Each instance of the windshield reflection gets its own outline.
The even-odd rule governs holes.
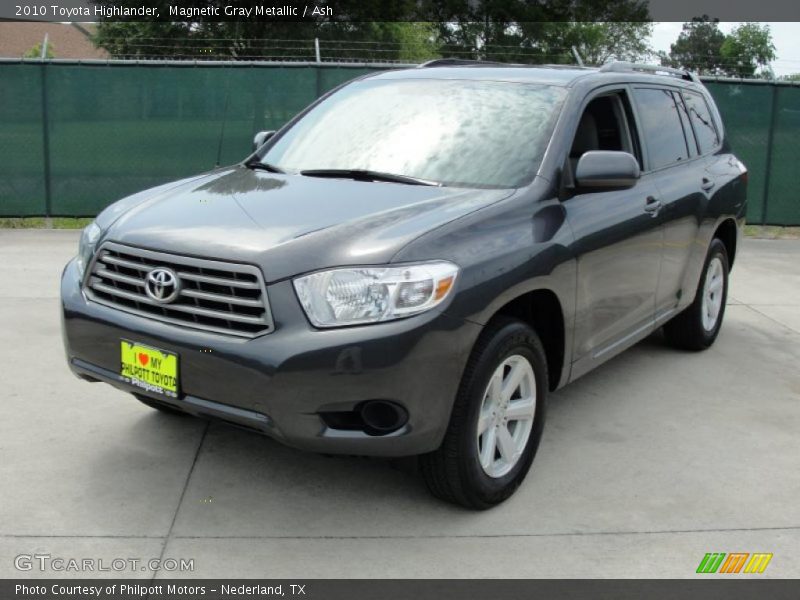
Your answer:
[[[476,187],[518,187],[532,179],[543,154],[565,94],[559,87],[511,82],[418,79],[386,80],[370,79],[348,85],[313,109],[271,146],[261,159],[289,172],[320,169],[363,170],[402,175],[449,185]]]

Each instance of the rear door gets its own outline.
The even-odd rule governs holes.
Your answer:
[[[687,291],[683,289],[686,269],[692,253],[705,203],[704,187],[710,180],[706,171],[706,159],[700,154],[685,103],[678,88],[649,86],[636,86],[634,90],[637,112],[645,132],[648,152],[648,168],[657,189],[661,206],[655,218],[664,225],[664,243],[656,299],[656,324],[660,325],[676,313],[681,299]]]

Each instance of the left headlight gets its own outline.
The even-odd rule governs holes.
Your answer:
[[[97,242],[102,233],[101,228],[93,221],[82,232],[79,244],[77,266],[82,277],[95,252]]]
[[[302,306],[313,325],[324,328],[386,321],[421,313],[433,308],[445,300],[453,289],[459,269],[455,264],[443,260],[415,265],[371,268],[343,268],[317,272],[294,280],[294,286]]]

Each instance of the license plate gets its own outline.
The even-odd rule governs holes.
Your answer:
[[[173,353],[126,340],[121,340],[121,379],[127,383],[141,388],[146,391],[164,395],[174,398],[178,397],[178,355]]]

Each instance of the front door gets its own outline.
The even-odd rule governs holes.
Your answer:
[[[566,201],[567,218],[573,229],[577,252],[577,293],[573,377],[578,377],[646,335],[652,330],[655,312],[655,294],[657,289],[663,241],[663,225],[645,209],[657,194],[650,177],[644,176],[632,189],[621,191],[581,194]]]
[[[577,286],[574,355],[572,378],[576,378],[648,334],[653,329],[656,293],[663,247],[663,225],[658,217],[660,206],[657,190],[650,175],[646,174],[630,189],[576,194],[563,203],[574,234],[577,259]],[[582,153],[591,150],[618,150],[630,152],[642,160],[641,146],[636,129],[627,89],[603,93],[589,102],[580,121],[570,155],[570,164],[573,169]]]

